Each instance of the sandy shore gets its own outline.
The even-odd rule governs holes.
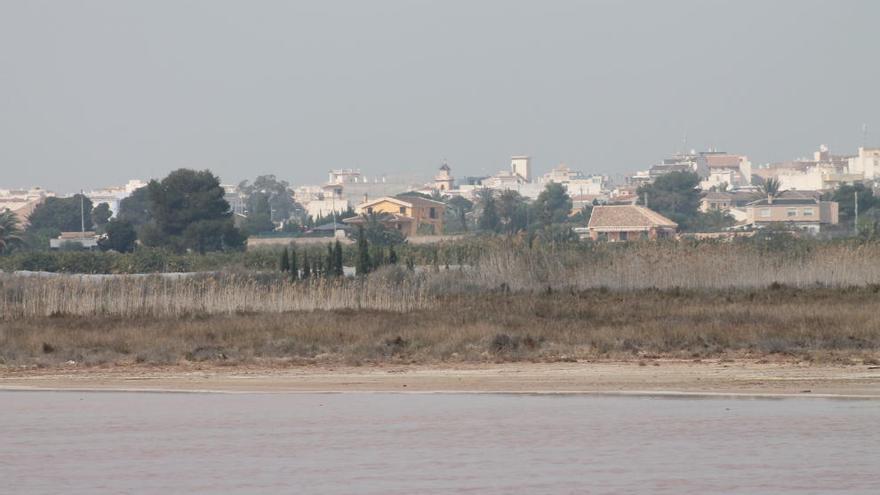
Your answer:
[[[730,362],[706,361],[701,362],[663,360],[647,363],[627,362],[521,363],[449,366],[303,367],[290,368],[226,367],[158,368],[154,367],[80,368],[73,367],[57,370],[0,370],[0,389],[179,391],[244,392],[496,392],[521,393],[634,393],[830,396],[880,398],[880,367],[860,365],[847,366],[741,361]]]

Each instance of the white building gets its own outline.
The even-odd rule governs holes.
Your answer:
[[[588,176],[579,171],[574,171],[564,164],[560,164],[549,172],[545,174],[538,181],[543,187],[550,183],[557,183],[562,185],[570,196],[600,195],[604,192],[607,179],[606,177],[599,175]]]
[[[743,187],[751,185],[752,165],[748,158],[743,155],[738,155],[719,152],[705,152],[700,154],[705,162],[708,175],[705,180],[701,181],[701,189],[708,190],[714,187],[719,187],[724,184],[731,188]]]
[[[85,196],[89,198],[95,206],[101,203],[107,203],[114,216],[119,208],[119,204],[121,200],[131,195],[134,191],[147,185],[146,182],[139,180],[129,180],[124,186],[113,186],[95,190],[85,193]]]
[[[511,172],[520,176],[527,183],[532,181],[531,166],[531,158],[528,156],[511,156]]]
[[[870,148],[860,147],[857,156],[849,158],[848,163],[848,172],[851,174],[861,174],[866,180],[875,180],[880,177],[880,148]]]
[[[26,226],[30,215],[36,208],[41,203],[48,197],[54,197],[55,193],[36,187],[28,189],[0,189],[0,212],[8,210],[15,214],[22,226]]]
[[[433,189],[443,192],[449,191],[453,189],[455,180],[451,173],[451,169],[445,161],[440,168],[440,172],[434,177],[434,182]]]
[[[303,204],[307,215],[317,218],[323,216],[328,216],[335,212],[335,213],[340,214],[344,212],[351,206],[347,199],[327,197],[327,198],[313,200]]]

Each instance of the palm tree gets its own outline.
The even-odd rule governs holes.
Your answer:
[[[0,213],[0,254],[6,251],[12,246],[23,242],[20,236],[22,231],[20,230],[18,217],[8,209]]]
[[[779,195],[781,183],[777,178],[768,178],[762,183],[761,188],[762,192],[766,194],[768,198],[768,201],[772,201],[772,199]]]

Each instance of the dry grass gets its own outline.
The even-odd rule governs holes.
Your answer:
[[[833,361],[843,363],[871,363],[880,358],[880,315],[877,292],[870,289],[776,289],[711,291],[651,290],[617,292],[598,290],[533,295],[488,293],[476,296],[449,296],[438,298],[430,307],[406,312],[344,309],[277,313],[207,315],[176,318],[63,317],[0,321],[0,362],[8,366],[57,366],[71,360],[83,365],[169,364],[206,361],[216,364],[254,364],[277,366],[317,363],[329,364],[479,362],[527,360],[550,361],[581,359],[626,358],[645,361],[656,358],[763,357],[774,355],[780,359]]]
[[[407,311],[423,307],[426,300],[424,292],[417,282],[402,280],[395,284],[377,278],[369,280],[333,280],[319,279],[306,283],[292,283],[281,278],[227,275],[169,279],[160,277],[117,276],[96,278],[71,275],[49,277],[0,277],[0,319],[15,319],[51,316],[109,316],[133,318],[146,317],[175,317],[203,314],[221,314],[346,309],[378,309],[390,311]]]
[[[644,243],[626,247],[601,245],[588,250],[564,249],[560,250],[512,248],[489,251],[480,261],[477,270],[470,274],[469,281],[477,287],[497,287],[503,284],[513,290],[534,290],[542,287],[586,289],[602,287],[617,290],[653,288],[717,289],[766,287],[774,283],[797,287],[823,286],[828,287],[862,286],[880,283],[880,245],[873,243],[860,244],[800,243],[773,245],[725,243],[701,243],[693,244],[669,242],[665,243]]]
[[[96,279],[69,275],[47,278],[0,276],[0,366],[54,366],[71,360],[83,364],[171,364],[189,361],[268,364],[402,362],[428,363],[521,360],[561,360],[628,357],[645,361],[657,357],[699,358],[748,355],[867,363],[880,361],[880,266],[879,246],[819,244],[796,250],[732,244],[669,244],[565,250],[508,248],[487,252],[476,266],[462,270],[437,270],[414,274],[396,266],[383,269],[368,278],[291,283],[272,275],[225,275],[178,278],[123,276]]]

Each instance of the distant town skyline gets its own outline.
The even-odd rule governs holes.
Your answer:
[[[530,155],[538,175],[563,162],[587,173],[616,175],[643,170],[677,150],[714,148],[747,155],[756,164],[808,156],[823,143],[836,153],[854,154],[860,145],[880,146],[880,65],[876,64],[876,25],[880,4],[870,1],[809,1],[531,2],[452,2],[426,1],[251,3],[230,1],[122,2],[92,0],[83,2],[5,1],[0,8],[0,188],[40,186],[62,192],[124,183],[131,178],[160,178],[176,168],[210,169],[228,183],[270,173],[295,185],[323,182],[330,168],[360,168],[367,176],[408,174],[431,177],[445,158],[457,176],[492,174],[508,167],[510,155]]]

